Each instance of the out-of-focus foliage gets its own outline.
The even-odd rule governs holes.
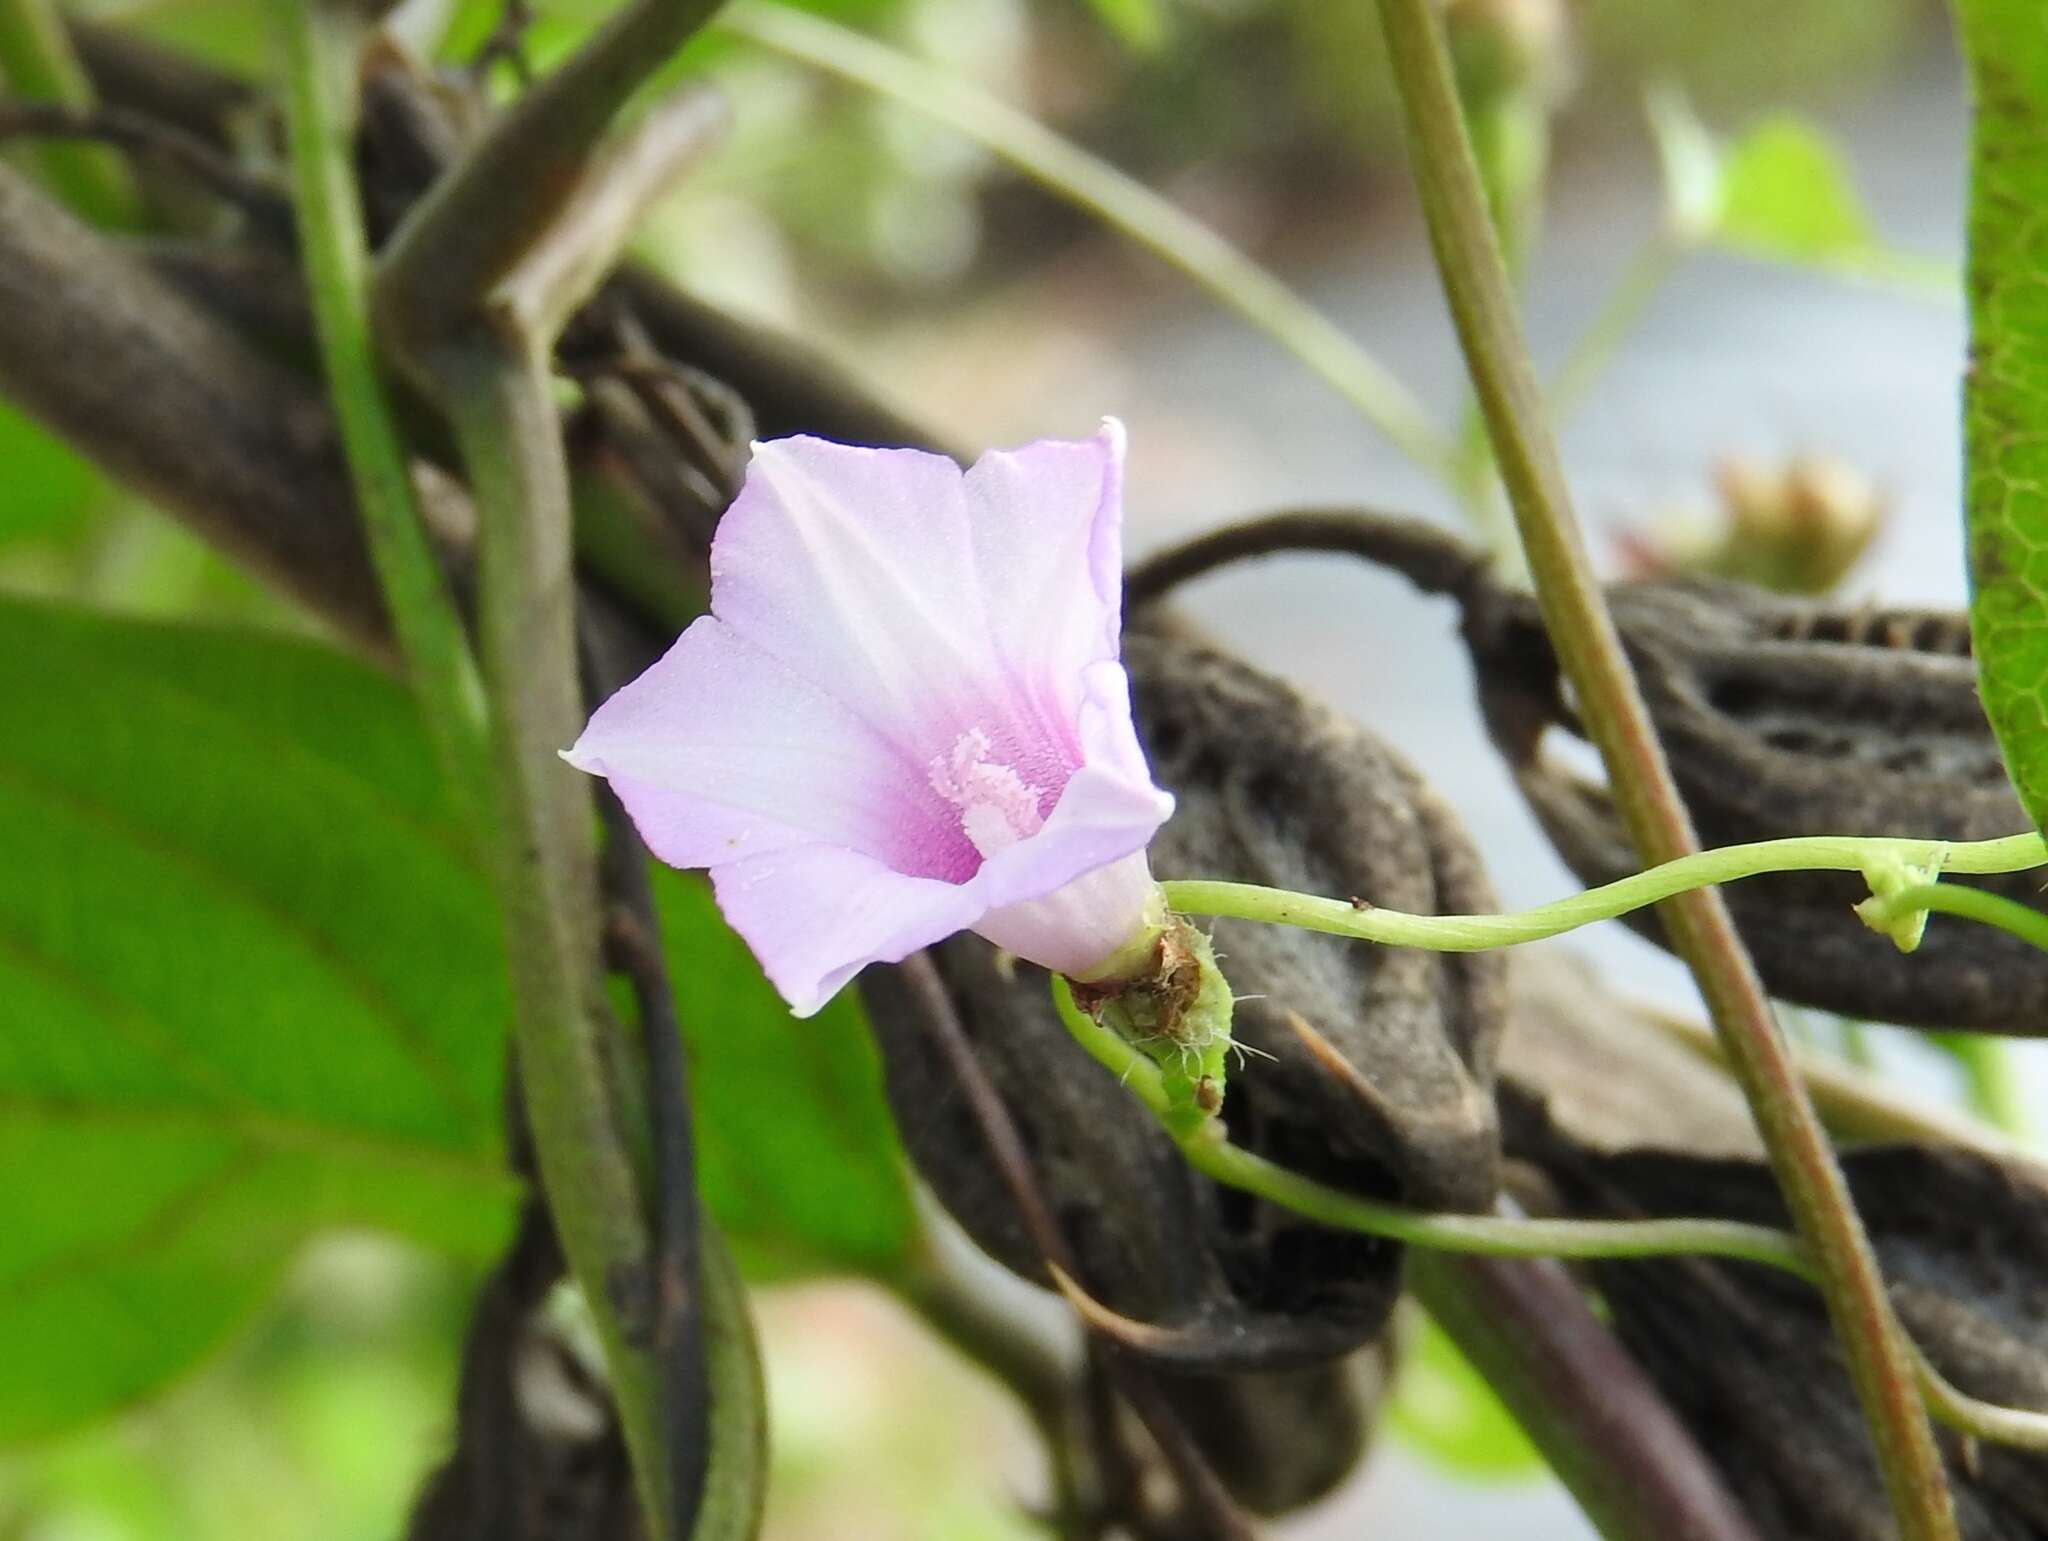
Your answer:
[[[1662,86],[1650,93],[1648,119],[1664,170],[1667,231],[1683,246],[1710,246],[1758,258],[1864,276],[1937,283],[1954,281],[1936,265],[1893,253],[1884,246],[1858,192],[1846,157],[1829,136],[1806,120],[1787,114],[1768,115],[1726,143],[1716,138],[1693,113],[1679,92]]]
[[[0,554],[21,541],[58,539],[75,534],[85,522],[100,482],[96,472],[76,455],[9,406],[0,401],[0,467],[4,467],[4,494],[0,494]]]
[[[2048,233],[2039,214],[2048,197],[2048,148],[2040,129],[2048,114],[2048,26],[2031,0],[1962,0],[1959,12],[1976,105],[1971,160],[1968,279],[1972,365],[1965,382],[1967,512],[1974,596],[1972,615],[1981,693],[2014,785],[2037,827],[2048,828],[2048,634],[2040,621],[2048,600],[2048,445],[2039,426],[2048,390],[2048,310],[2040,277],[2048,262]]]
[[[799,1021],[788,1014],[741,941],[726,928],[701,877],[660,869],[657,890],[678,1002],[691,1050],[700,1182],[705,1198],[754,1277],[837,1271],[887,1276],[903,1259],[915,1229],[901,1157],[882,1097],[880,1065],[855,992],[846,990],[816,1017]]]
[[[1719,0],[1704,6],[1689,0],[1586,0],[1580,15],[1586,76],[1605,90],[1626,89],[1643,79],[1674,79],[1718,114],[1789,96],[1810,98],[1815,90],[1869,73],[1892,61],[1926,11],[1911,0]]]
[[[1425,1318],[1407,1343],[1389,1410],[1391,1427],[1407,1444],[1454,1473],[1473,1479],[1499,1481],[1537,1478],[1546,1470],[1544,1462],[1501,1401],[1440,1328]]]
[[[514,1185],[503,1169],[500,1105],[509,1007],[491,891],[464,851],[410,703],[390,681],[328,649],[285,639],[116,620],[51,604],[0,603],[0,844],[10,855],[0,926],[0,1168],[37,1177],[0,1187],[0,1442],[78,1421],[146,1391],[189,1364],[262,1300],[306,1237],[337,1223],[377,1227],[464,1257],[486,1257],[502,1238]],[[698,1105],[709,1203],[737,1240],[779,1271],[886,1271],[908,1242],[911,1222],[872,1048],[850,999],[818,1023],[795,1023],[715,916],[707,892],[680,876],[666,883],[668,937],[699,1067]]]
[[[476,1275],[389,1243],[352,1235],[320,1244],[293,1271],[276,1311],[204,1372],[149,1406],[24,1452],[0,1454],[0,1534],[26,1541],[220,1541],[248,1536],[294,1541],[392,1541],[415,1487],[448,1438],[457,1345]]]
[[[1790,260],[1824,260],[1872,249],[1877,236],[1853,186],[1847,163],[1836,146],[1804,120],[1781,115],[1758,123],[1732,145],[1722,170],[1722,192],[1718,238],[1732,248]]]
[[[454,850],[434,769],[396,691],[361,667],[312,646],[127,622],[16,601],[0,607],[0,840],[9,857],[0,905],[0,1168],[36,1179],[0,1185],[0,1357],[0,1438],[17,1438],[92,1415],[181,1369],[263,1298],[306,1236],[337,1222],[373,1225],[477,1257],[498,1243],[512,1186],[501,1170],[497,1108],[506,1002],[490,891]]]

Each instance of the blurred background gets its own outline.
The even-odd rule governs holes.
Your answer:
[[[1935,0],[1460,0],[1451,8],[1550,131],[1526,243],[1527,320],[1540,361],[1573,377],[1562,433],[1580,511],[1611,571],[1706,564],[1897,601],[1961,602],[1956,382],[1964,344],[1957,280],[1965,123],[1959,70]],[[1488,493],[1418,465],[1298,361],[1175,273],[953,128],[743,41],[717,37],[696,51],[737,111],[731,144],[652,221],[642,251],[696,291],[821,343],[907,412],[970,446],[1085,433],[1106,413],[1128,424],[1134,552],[1242,515],[1307,503],[1364,504],[1492,531]],[[919,57],[1047,122],[1253,253],[1395,373],[1454,441],[1467,410],[1463,379],[1408,188],[1369,6],[1283,0],[837,0],[807,6]],[[0,1541],[138,1541],[259,1536],[304,1541],[387,1539],[447,1433],[455,1354],[473,1276],[378,1237],[324,1239],[296,1262],[283,1294],[193,1377],[114,1422],[0,1455]],[[878,1293],[819,1285],[759,1292],[775,1424],[774,1541],[971,1541],[1028,1536],[1040,1479],[1022,1419]],[[1227,642],[1355,715],[1405,752],[1458,807],[1514,908],[1576,887],[1535,831],[1480,731],[1450,611],[1357,566],[1291,559],[1204,581],[1184,603]],[[0,407],[0,585],[156,615],[207,614],[296,629],[306,624],[182,533]],[[1289,1538],[1591,1535],[1447,1347],[1417,1333],[1388,1426],[1350,1489],[1275,1533]],[[86,8],[256,75],[269,71],[264,6],[253,0],[102,1]],[[1677,965],[1611,925],[1577,939],[1621,986],[1680,1006],[1691,996]],[[607,10],[596,0],[542,4],[529,46],[544,66]],[[1875,1033],[1869,1051],[1924,1088],[1961,1093],[1955,1065]],[[459,54],[490,30],[492,6],[462,6],[449,43]],[[2041,1104],[2042,1066],[2019,1054],[2019,1119]]]

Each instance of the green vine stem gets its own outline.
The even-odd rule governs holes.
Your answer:
[[[2010,898],[1974,887],[1935,882],[1911,886],[1871,899],[1858,906],[1858,913],[1880,930],[1889,923],[1916,913],[1939,913],[1974,920],[2009,933],[2039,949],[2048,951],[2048,915]]]
[[[1458,451],[1394,374],[1273,274],[1208,227],[1148,188],[1018,111],[957,78],[829,21],[779,5],[755,3],[736,7],[720,19],[719,27],[774,52],[846,79],[904,107],[947,124],[995,153],[1054,194],[1086,210],[1189,278],[1329,384],[1391,443],[1450,485],[1456,485]]]
[[[1173,1105],[1156,1065],[1080,1009],[1065,978],[1051,977],[1055,1008],[1071,1036],[1145,1107],[1175,1141],[1190,1166],[1223,1185],[1254,1195],[1320,1223],[1440,1252],[1499,1258],[1541,1258],[1612,1261],[1681,1255],[1711,1256],[1769,1266],[1819,1286],[1823,1278],[1798,1237],[1773,1227],[1712,1217],[1613,1221],[1534,1219],[1425,1212],[1362,1198],[1301,1175],[1229,1142],[1217,1119],[1191,1126],[1172,1118]],[[1988,1441],[2048,1452],[2048,1414],[1990,1404],[1968,1396],[1946,1381],[1901,1331],[1900,1337],[1913,1393],[1949,1425]]]
[[[1052,991],[1061,1019],[1074,1039],[1156,1117],[1176,1141],[1190,1165],[1221,1184],[1253,1194],[1326,1225],[1442,1250],[1498,1257],[1613,1258],[1693,1254],[1718,1256],[1762,1263],[1806,1276],[1811,1272],[1794,1238],[1774,1228],[1718,1219],[1619,1221],[1551,1220],[1423,1212],[1359,1197],[1303,1176],[1229,1142],[1215,1118],[1194,1126],[1172,1118],[1173,1105],[1156,1065],[1080,1009],[1065,979],[1053,976]]]
[[[489,848],[475,792],[488,784],[488,729],[482,687],[468,637],[420,517],[407,456],[380,376],[369,320],[369,264],[362,211],[353,172],[357,66],[365,34],[361,21],[347,8],[296,0],[274,0],[275,25],[283,44],[292,180],[300,244],[323,363],[368,541],[405,668],[452,799],[469,820],[481,854]]]
[[[51,0],[0,0],[0,87],[28,100],[55,103],[75,109],[93,106],[93,89]],[[48,185],[75,211],[93,224],[122,229],[135,221],[136,192],[120,160],[108,149],[95,145],[51,144],[40,151]]]
[[[1420,915],[1376,908],[1363,899],[1341,900],[1252,885],[1212,880],[1178,880],[1162,884],[1176,912],[1285,925],[1371,942],[1449,952],[1479,951],[1542,940],[1702,888],[1763,874],[1820,870],[1867,872],[1891,859],[1970,875],[2015,872],[2048,863],[2048,848],[2038,833],[1956,844],[1927,840],[1840,836],[1794,837],[1696,851],[1610,883],[1517,913],[1493,915]],[[1937,901],[1926,906],[2003,925],[2006,930],[2028,925],[2037,944],[2048,948],[2048,916],[1979,889],[1939,885]],[[1883,901],[1886,914],[1910,912],[1915,906],[1894,898]],[[1937,893],[1933,886],[1909,893]]]
[[[1697,841],[1616,634],[1577,526],[1461,117],[1438,13],[1430,0],[1378,0],[1379,13],[1404,111],[1416,178],[1438,265],[1549,631],[1590,735],[1602,752],[1617,809],[1646,862],[1670,861],[1697,851]],[[1805,1241],[1871,1430],[1891,1504],[1906,1541],[1956,1541],[1958,1530],[1944,1467],[1915,1381],[1912,1358],[1841,1171],[1720,895],[1700,889],[1666,901],[1666,929],[1697,980],[1747,1098],[1800,1234]]]
[[[518,1060],[543,1183],[573,1272],[598,1328],[651,1533],[659,1541],[679,1541],[656,1365],[645,1323],[626,1320],[620,1295],[651,1275],[652,1241],[636,1170],[639,1141],[628,1112],[634,1080],[623,1068],[622,1030],[600,994],[603,969],[597,924],[594,827],[587,790],[556,753],[582,725],[576,678],[567,480],[545,359],[516,341],[478,334],[448,366],[441,393],[468,473],[479,517],[479,626],[491,712],[500,889],[512,975]]]

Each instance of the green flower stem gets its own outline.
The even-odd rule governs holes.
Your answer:
[[[2044,951],[2048,951],[2048,915],[2007,897],[1978,888],[1937,882],[1912,886],[1869,902],[1864,911],[1882,918],[1900,917],[1924,910],[1978,921],[2009,933]]]
[[[1059,1017],[1077,1043],[1125,1086],[1175,1140],[1189,1165],[1223,1185],[1252,1194],[1319,1223],[1446,1253],[1507,1258],[1547,1258],[1612,1261],[1686,1255],[1715,1257],[1770,1266],[1818,1286],[1821,1278],[1796,1235],[1776,1228],[1713,1217],[1615,1221],[1530,1219],[1425,1212],[1365,1199],[1303,1176],[1229,1142],[1216,1119],[1190,1129],[1174,1121],[1172,1103],[1156,1065],[1078,1008],[1066,979],[1053,975],[1050,986]],[[1910,1340],[1904,1340],[1909,1369],[1929,1408],[1947,1424],[1992,1442],[2048,1452],[2048,1414],[1996,1405],[1967,1396],[1945,1380]]]
[[[88,109],[94,102],[92,87],[51,0],[0,0],[0,86],[25,99]],[[112,151],[97,145],[49,144],[40,151],[47,182],[63,201],[91,223],[105,227],[124,228],[135,222],[136,193],[121,161]]]
[[[488,784],[488,727],[481,681],[467,635],[419,513],[407,452],[394,420],[370,332],[367,242],[354,171],[355,85],[364,25],[349,7],[294,0],[274,0],[275,23],[283,45],[293,188],[302,255],[327,378],[372,556],[403,661],[452,799],[469,818],[480,849],[488,845],[475,793]]]
[[[1933,1417],[1950,1427],[1985,1442],[2038,1452],[2048,1452],[2048,1414],[1990,1403],[1965,1394],[1942,1376],[1917,1345],[1910,1345],[1922,1394]]]
[[[1551,638],[1591,739],[1601,750],[1617,811],[1646,863],[1667,862],[1696,852],[1698,843],[1608,611],[1576,520],[1459,108],[1438,10],[1432,0],[1379,0],[1378,9],[1403,107],[1416,180],[1443,283]],[[1821,1288],[1872,1434],[1886,1489],[1904,1541],[1957,1541],[1958,1529],[1944,1466],[1914,1379],[1912,1359],[1839,1165],[1721,896],[1703,889],[1673,897],[1663,907],[1665,926],[1710,1007]]]
[[[1973,887],[1938,882],[1910,887],[1868,902],[1862,909],[1880,923],[1919,911],[1951,915],[1993,926],[2048,951],[2048,916],[2008,897]],[[1939,1035],[1936,1041],[1957,1063],[1966,1078],[1971,1105],[1981,1114],[2009,1134],[2024,1137],[2028,1130],[2028,1114],[2016,1084],[2006,1045],[2001,1040],[1974,1033],[1959,1032]]]
[[[1762,1263],[1810,1278],[1811,1272],[1793,1236],[1769,1227],[1713,1218],[1633,1221],[1549,1220],[1423,1212],[1358,1197],[1301,1175],[1227,1141],[1215,1119],[1190,1128],[1174,1120],[1172,1104],[1158,1069],[1148,1058],[1080,1011],[1065,980],[1055,976],[1051,988],[1062,1020],[1075,1040],[1119,1080],[1172,1134],[1190,1165],[1221,1184],[1256,1195],[1326,1225],[1445,1251],[1500,1257],[1627,1258],[1686,1254],[1718,1256]]]
[[[1282,924],[1371,942],[1449,952],[1478,951],[1545,939],[1700,888],[1769,873],[1815,870],[1863,871],[1889,857],[1917,864],[1936,862],[1946,871],[1980,874],[2020,871],[2048,862],[2048,847],[2037,832],[1957,845],[1925,840],[1836,836],[1787,838],[1697,851],[1608,884],[1514,914],[1433,916],[1377,909],[1367,903],[1306,895],[1254,885],[1205,880],[1185,880],[1163,883],[1170,904],[1177,912]],[[2048,948],[2048,916],[1974,888],[1936,886],[1910,893],[1940,893],[1940,902],[1926,907],[1985,905],[1983,909],[1950,909],[2014,929],[2022,916]],[[1906,910],[1914,906],[1887,900],[1888,909]]]
[[[1457,476],[1457,448],[1389,370],[1267,269],[1155,192],[1049,130],[1044,125],[961,80],[845,28],[781,5],[748,4],[729,11],[717,25],[769,50],[844,78],[902,106],[947,124],[992,151],[1051,192],[1089,212],[1189,278],[1329,384],[1391,443],[1451,485]]]

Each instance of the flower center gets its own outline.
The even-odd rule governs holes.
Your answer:
[[[1040,808],[1045,789],[1024,781],[1012,767],[991,759],[991,740],[980,728],[973,728],[959,735],[949,756],[935,757],[928,766],[931,787],[959,811],[962,830],[980,855],[986,858],[1040,831],[1044,821]]]

